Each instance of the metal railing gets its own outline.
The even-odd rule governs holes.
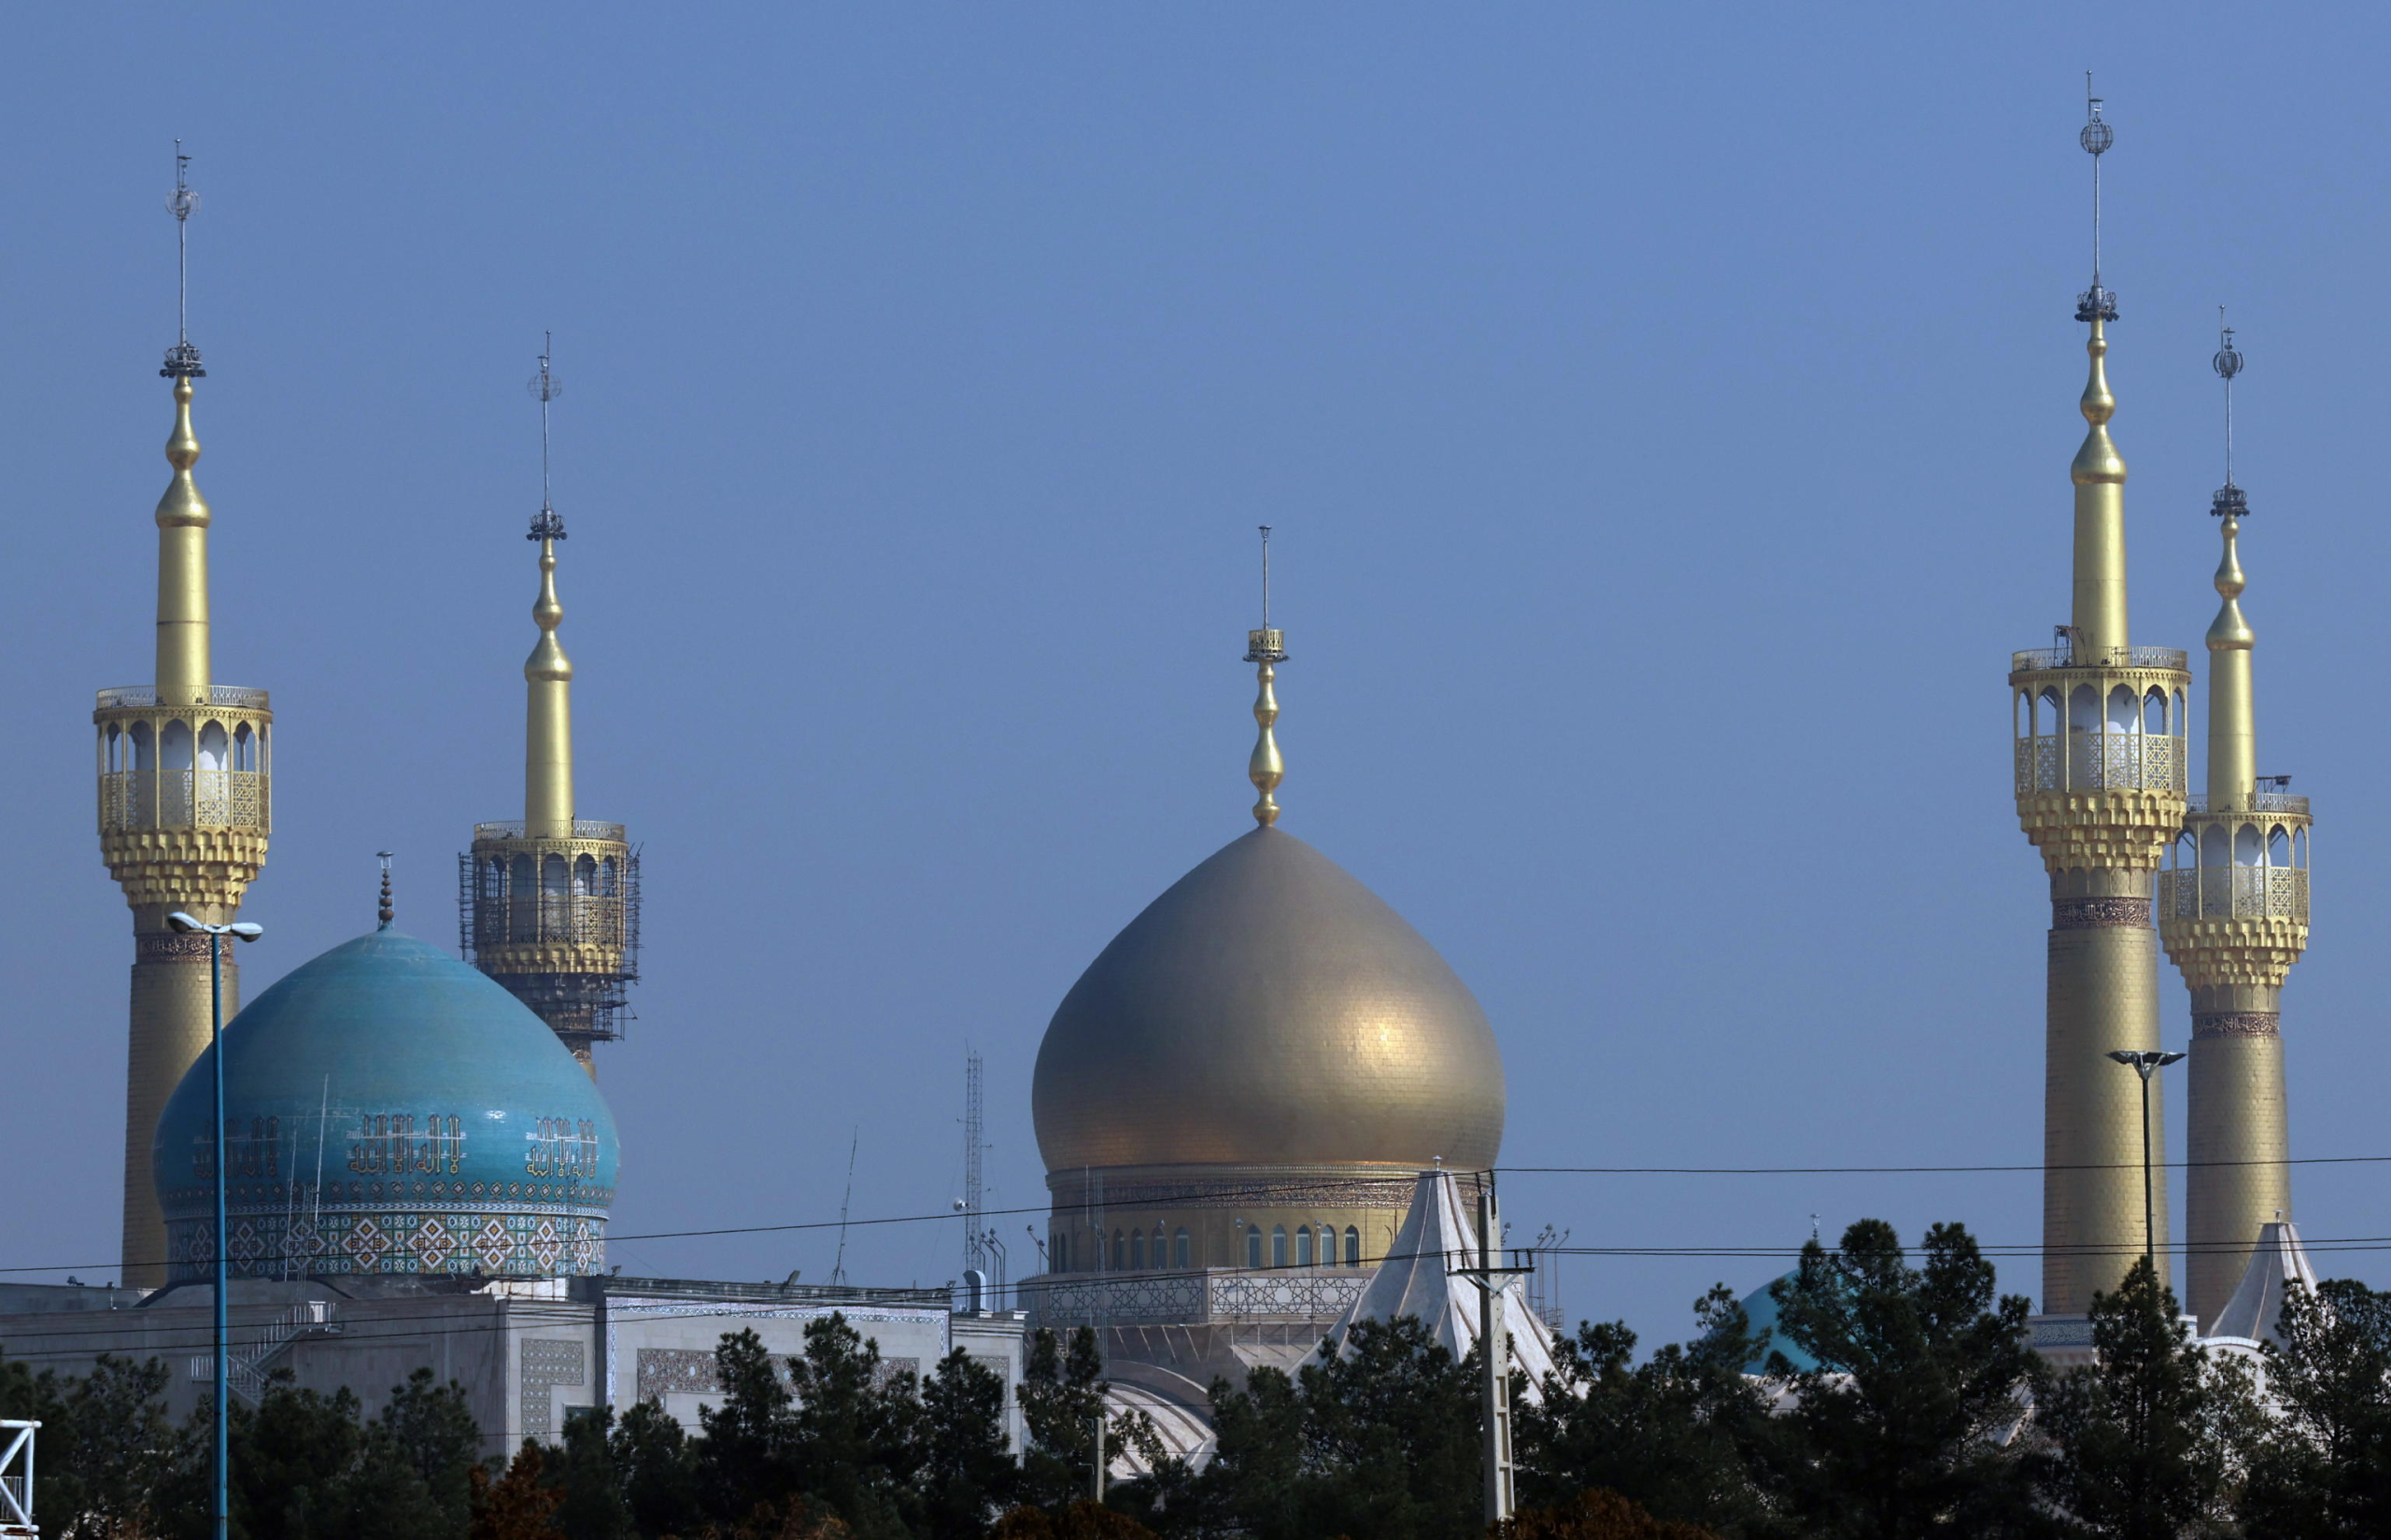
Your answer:
[[[604,841],[621,843],[627,841],[627,826],[616,823],[577,819],[573,823],[571,839]],[[524,822],[516,821],[477,823],[474,827],[475,841],[526,839]]]
[[[229,1344],[227,1387],[253,1406],[261,1403],[271,1384],[266,1365],[294,1340],[303,1335],[328,1335],[341,1334],[344,1325],[333,1316],[333,1301],[317,1299],[297,1302],[265,1323],[260,1332],[247,1341]],[[202,1353],[190,1358],[190,1378],[193,1382],[212,1381],[216,1370],[213,1353]]]
[[[2262,793],[2241,797],[2229,796],[2220,797],[2205,793],[2192,795],[2188,799],[2188,812],[2195,813],[2225,814],[2244,812],[2257,814],[2270,813],[2309,815],[2311,803],[2307,797],[2283,793]]]
[[[2083,732],[2015,739],[2015,777],[2017,796],[2057,791],[2138,790],[2183,794],[2186,783],[2185,740],[2171,735],[2121,732]]]
[[[2039,671],[2068,669],[2129,669],[2188,671],[2188,655],[2185,650],[2158,647],[2125,646],[2103,649],[2067,647],[2025,650],[2013,653],[2012,672]]]
[[[2283,918],[2303,923],[2309,919],[2309,873],[2305,869],[2282,867],[2206,866],[2168,869],[2158,872],[2158,919],[2249,918]]]
[[[269,691],[260,688],[212,685],[208,692],[207,705],[243,710],[264,711],[269,707]],[[161,704],[154,685],[113,687],[97,692],[98,709],[155,708]]]
[[[99,781],[99,821],[103,833],[152,828],[219,827],[267,829],[270,816],[269,778],[267,772],[251,770],[173,770],[103,771]]]

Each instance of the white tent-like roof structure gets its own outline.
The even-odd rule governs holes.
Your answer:
[[[1330,1330],[1329,1338],[1342,1347],[1353,1322],[1365,1320],[1386,1321],[1415,1315],[1427,1324],[1436,1338],[1458,1359],[1478,1343],[1481,1304],[1478,1283],[1453,1270],[1478,1265],[1477,1227],[1464,1209],[1452,1171],[1421,1171],[1411,1205],[1384,1258],[1362,1293]],[[1544,1380],[1554,1371],[1553,1338],[1549,1327],[1528,1308],[1518,1279],[1503,1288],[1503,1305],[1512,1366],[1528,1377],[1527,1399],[1540,1401]]]
[[[2279,1221],[2262,1225],[2257,1246],[2238,1287],[2214,1321],[2209,1335],[2214,1337],[2235,1337],[2257,1341],[2279,1341],[2278,1321],[2288,1290],[2296,1286],[2313,1292],[2318,1280],[2294,1222]]]

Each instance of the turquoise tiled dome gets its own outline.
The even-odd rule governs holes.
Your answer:
[[[339,945],[288,974],[248,1006],[224,1030],[231,1255],[236,1276],[276,1277],[354,1272],[548,1276],[602,1271],[604,1226],[615,1182],[618,1149],[612,1116],[591,1080],[548,1026],[501,986],[438,948],[387,928]],[[153,1169],[167,1220],[170,1274],[177,1279],[204,1278],[212,1264],[212,1053],[204,1052],[166,1105],[153,1148]]]

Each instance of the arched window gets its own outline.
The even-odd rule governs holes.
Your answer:
[[[1357,1228],[1349,1225],[1344,1232],[1344,1261],[1348,1266],[1358,1266],[1361,1261],[1360,1237]]]
[[[1333,1224],[1325,1222],[1320,1227],[1319,1236],[1318,1265],[1332,1266],[1337,1263],[1337,1231]]]
[[[2305,869],[2309,860],[2309,836],[2304,828],[2294,833],[2294,854],[2293,858],[2295,866]]]
[[[2252,868],[2262,863],[2262,841],[2257,825],[2243,824],[2237,827],[2234,839],[2234,865]]]
[[[2288,833],[2282,825],[2271,827],[2268,838],[2267,864],[2271,867],[2286,867],[2290,865],[2290,842]]]
[[[1128,1264],[1131,1269],[1143,1270],[1146,1264],[1146,1238],[1144,1231],[1140,1228],[1131,1232],[1129,1239],[1130,1248]]]
[[[542,893],[553,897],[563,897],[570,893],[567,863],[561,855],[551,853],[542,857]]]
[[[1153,1266],[1158,1269],[1168,1265],[1166,1231],[1158,1222],[1152,1236],[1151,1256]]]
[[[2072,733],[2088,733],[2098,731],[2100,727],[2100,699],[2089,685],[2079,685],[2072,690],[2069,697],[2067,728]]]
[[[230,739],[222,724],[212,720],[204,725],[199,733],[197,769],[220,772],[228,768]]]
[[[2038,736],[2055,735],[2060,730],[2064,715],[2062,709],[2060,692],[2055,687],[2046,687],[2041,692],[2034,708],[2035,731]]]
[[[2224,827],[2217,824],[2209,824],[2202,827],[2200,835],[2200,864],[2205,867],[2220,868],[2229,865],[2228,837]]]
[[[1301,1266],[1312,1265],[1313,1261],[1313,1233],[1309,1225],[1301,1225],[1295,1233],[1295,1264]]]
[[[538,940],[537,887],[532,858],[527,854],[519,854],[513,858],[510,871],[508,918],[508,939],[518,941]]]
[[[598,867],[594,858],[587,855],[582,855],[575,860],[573,871],[573,893],[577,896],[587,896],[598,892]]]
[[[121,729],[113,724],[105,728],[104,741],[103,770],[110,773],[121,772],[125,768],[125,742]]]
[[[151,771],[157,768],[153,730],[148,722],[135,722],[130,730],[133,757],[132,769],[137,771]]]
[[[1181,1228],[1175,1232],[1173,1263],[1176,1267],[1183,1270],[1192,1267],[1190,1235],[1186,1229]]]
[[[1276,1267],[1285,1267],[1288,1261],[1288,1236],[1283,1226],[1273,1225],[1271,1238],[1271,1266]]]
[[[233,736],[233,768],[239,771],[253,772],[258,770],[257,754],[257,737],[248,724],[243,723],[235,730]]]
[[[2141,723],[2135,693],[2128,686],[2120,685],[2112,689],[2108,697],[2107,728],[2110,732],[2126,733],[2139,730]]]
[[[185,770],[192,768],[193,736],[190,724],[179,719],[166,723],[161,737],[163,768],[169,770]]]
[[[1263,1265],[1263,1237],[1258,1225],[1248,1225],[1246,1236],[1247,1266],[1258,1269]]]
[[[599,891],[601,896],[612,897],[617,895],[617,870],[615,859],[609,855],[599,865]]]
[[[1112,1246],[1111,1265],[1115,1271],[1125,1270],[1125,1238],[1124,1233],[1116,1229],[1112,1236]]]

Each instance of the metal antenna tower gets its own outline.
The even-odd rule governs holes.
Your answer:
[[[850,1160],[847,1170],[846,1183],[842,1202],[838,1247],[829,1280],[834,1285],[842,1285],[847,1281],[843,1267],[843,1254],[847,1237],[849,1210],[859,1131],[859,1124],[851,1134]]]
[[[564,522],[552,507],[550,485],[550,403],[562,395],[562,381],[551,370],[553,332],[544,332],[544,351],[539,357],[539,373],[527,382],[527,391],[541,403],[542,501],[540,512],[532,518],[529,539],[566,539]]]
[[[181,152],[182,140],[176,139],[176,185],[164,206],[177,222],[177,343],[166,350],[162,377],[205,377],[199,350],[189,343],[187,321],[187,238],[189,219],[200,208],[200,196],[189,187],[187,174],[191,157]]]
[[[964,1266],[986,1272],[988,1258],[983,1215],[983,1062],[981,1053],[967,1046],[964,1125],[965,1142],[963,1212],[965,1230]]]
[[[2087,119],[2078,136],[2080,146],[2093,157],[2093,273],[2091,288],[2079,296],[2076,318],[2084,322],[2116,319],[2115,295],[2101,286],[2101,223],[2100,158],[2114,143],[2114,128],[2101,119],[2102,99],[2091,93],[2092,72],[2086,71]]]
[[[2225,324],[2225,306],[2219,305],[2220,345],[2211,362],[2213,369],[2224,382],[2226,473],[2225,484],[2213,498],[2212,512],[2215,516],[2240,518],[2247,515],[2246,497],[2233,479],[2233,438],[2232,381],[2244,366],[2244,358],[2234,346],[2234,330]]]

